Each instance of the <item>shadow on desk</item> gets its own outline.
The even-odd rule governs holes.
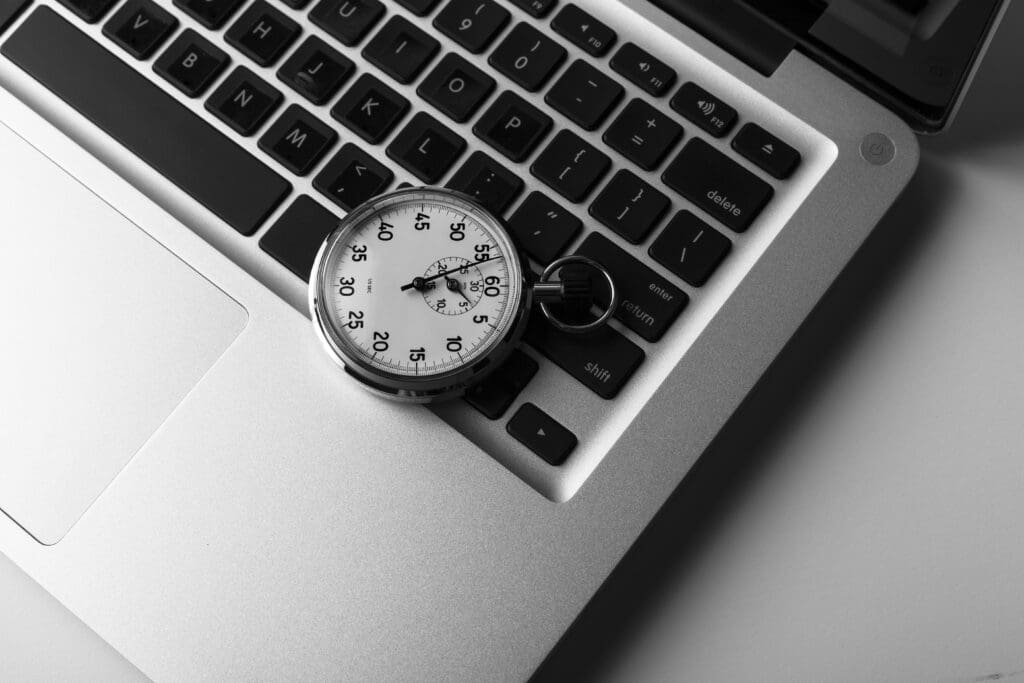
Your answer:
[[[862,331],[870,328],[873,316],[927,242],[930,228],[938,223],[933,218],[955,199],[956,189],[939,166],[926,158],[904,195],[856,255],[819,305],[649,526],[534,677],[535,682],[591,679],[614,663],[621,652],[628,651],[634,633],[647,621],[670,585],[685,581],[691,563],[700,557],[708,540],[715,536],[723,520],[757,482],[769,460],[766,455],[778,452],[773,446],[816,398],[825,380]]]

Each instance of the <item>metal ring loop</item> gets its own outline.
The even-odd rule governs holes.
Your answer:
[[[546,319],[557,329],[563,332],[574,334],[585,334],[596,331],[605,325],[614,315],[618,308],[620,301],[620,294],[609,271],[603,265],[588,257],[580,255],[572,255],[555,260],[544,270],[538,282],[544,284],[548,283],[553,275],[567,265],[578,263],[591,267],[601,273],[608,285],[610,298],[609,305],[601,316],[593,321],[580,326],[566,323],[557,318],[550,310],[546,302],[540,302],[540,308]]]

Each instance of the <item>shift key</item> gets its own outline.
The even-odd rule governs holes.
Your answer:
[[[549,359],[602,398],[610,399],[615,397],[645,359],[644,351],[617,332],[607,327],[594,334],[585,335],[573,335],[557,331],[540,315],[536,314],[531,318],[525,340]]]
[[[631,330],[646,340],[654,342],[659,340],[689,302],[687,294],[600,234],[592,232],[577,249],[577,253],[591,258],[607,268],[620,293],[621,300],[616,317]],[[608,301],[607,287],[595,288],[598,303],[605,306]]]
[[[759,214],[773,195],[772,187],[755,175],[702,140],[695,139],[686,145],[664,173],[663,179],[666,184],[735,232],[744,232]]]

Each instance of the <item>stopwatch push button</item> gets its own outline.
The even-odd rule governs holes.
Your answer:
[[[526,446],[550,465],[557,466],[563,464],[578,443],[576,436],[534,405],[526,402],[515,414],[507,426],[508,433]]]

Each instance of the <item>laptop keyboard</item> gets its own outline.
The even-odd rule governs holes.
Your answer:
[[[469,193],[508,221],[511,232],[538,269],[573,250],[606,264],[624,291],[614,327],[586,340],[555,332],[542,320],[531,321],[524,350],[467,398],[460,411],[479,411],[484,427],[523,445],[551,467],[561,466],[579,446],[564,405],[535,405],[525,393],[540,368],[550,361],[576,389],[613,403],[647,356],[680,319],[772,199],[780,182],[792,176],[802,162],[797,149],[754,121],[744,121],[739,111],[634,41],[621,43],[612,27],[574,4],[549,0],[172,0],[59,0],[71,13],[40,5],[5,38],[1,53],[240,234],[256,236],[263,254],[305,282],[318,246],[346,211],[399,183],[445,184]],[[106,43],[83,32],[84,25],[101,21]],[[180,96],[204,103],[202,109],[183,107]],[[253,137],[259,154],[237,142]],[[731,147],[710,144],[707,139],[731,140]],[[151,71],[131,65],[152,59]]]

